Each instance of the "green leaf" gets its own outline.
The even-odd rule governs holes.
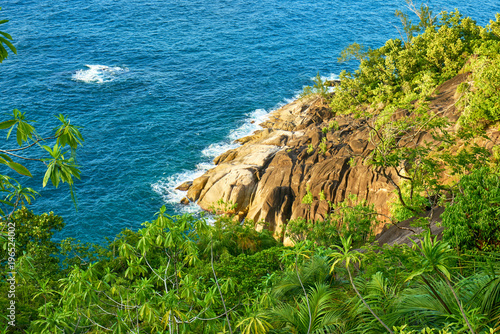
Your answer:
[[[0,203],[14,207],[15,205],[15,204],[8,201],[2,200],[0,200]]]
[[[54,169],[54,165],[52,162],[48,167],[44,176],[43,181],[43,187],[45,187],[52,173],[53,167]]]
[[[8,132],[7,135],[6,139],[8,140],[10,136],[12,131],[14,128],[15,127],[11,127]]]
[[[414,277],[422,275],[425,271],[425,269],[421,269],[417,270],[411,273],[405,280],[405,282],[412,280]]]
[[[12,39],[11,35],[2,31],[0,31],[0,35],[2,35],[10,40],[12,40]],[[0,23],[1,25],[1,20]]]
[[[27,176],[32,177],[32,176],[28,169],[22,165],[18,163],[14,162],[8,162],[5,164],[20,174],[23,175]]]
[[[44,149],[48,152],[49,152],[50,155],[53,156],[53,153],[52,148],[46,145],[42,145],[40,146]]]
[[[11,162],[13,161],[10,156],[9,156],[5,154],[0,154],[0,158],[1,157],[7,161]]]
[[[18,54],[17,53],[16,49],[10,41],[2,37],[0,37],[0,42],[2,42],[8,46],[14,54]]]
[[[18,124],[16,135],[16,140],[19,146],[22,146],[23,140],[23,136],[22,132],[20,128],[20,124]]]
[[[5,121],[0,123],[0,130],[6,129],[14,125],[18,121],[14,120],[8,120],[10,121]]]

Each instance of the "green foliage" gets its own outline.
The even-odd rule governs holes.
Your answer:
[[[6,240],[2,248],[2,273],[0,282],[0,304],[5,305],[10,302],[7,298],[10,293],[8,290],[9,286],[6,282],[10,272],[16,271],[16,289],[15,293],[16,307],[16,327],[20,329],[27,329],[31,322],[38,314],[37,310],[59,296],[51,292],[49,296],[42,293],[44,291],[51,291],[56,288],[56,280],[62,277],[59,265],[57,244],[51,240],[54,233],[60,231],[64,225],[62,218],[51,213],[47,214],[36,215],[31,211],[23,207],[12,214],[9,221],[3,220],[0,224],[3,228],[8,224],[15,227],[15,238]],[[15,245],[16,259],[14,271],[6,260],[14,244]]]
[[[372,205],[367,205],[366,201],[358,200],[356,196],[351,195],[344,201],[338,204],[330,204],[330,209],[331,213],[327,215],[323,221],[310,221],[300,218],[290,221],[287,225],[286,235],[294,240],[298,241],[309,240],[317,245],[326,247],[340,243],[339,236],[351,237],[355,245],[361,245],[368,241],[370,241],[373,235],[372,227],[375,223],[377,214]],[[310,201],[312,205],[313,198],[312,193],[308,192]]]
[[[322,132],[325,134],[332,130],[337,131],[339,129],[339,125],[337,121],[330,121],[327,127],[322,128]]]
[[[355,332],[382,332],[382,322],[399,328],[410,333],[426,327],[461,332],[464,324],[454,296],[445,280],[455,280],[459,283],[454,287],[472,325],[479,331],[494,328],[500,299],[497,292],[500,269],[493,255],[488,272],[478,272],[467,279],[459,278],[454,267],[456,259],[453,250],[446,244],[426,237],[416,253],[407,247],[384,247],[381,252],[377,249],[369,249],[361,253],[353,249],[352,238],[339,236],[339,247],[320,247],[309,242],[299,243],[292,248],[259,246],[251,250],[247,245],[258,244],[262,237],[256,232],[239,245],[232,235],[245,231],[225,218],[213,226],[189,216],[169,217],[162,208],[154,221],[145,223],[143,228],[137,232],[125,231],[105,247],[81,245],[69,239],[62,243],[60,256],[70,267],[30,262],[20,263],[18,270],[23,273],[23,280],[19,280],[17,303],[19,328],[41,333],[58,331],[60,327],[73,332],[92,330],[98,332],[105,327],[113,331],[132,330],[142,333],[173,330],[182,333],[202,332],[213,333],[229,329],[224,309],[225,304],[234,330],[252,333],[280,333],[285,326],[288,331],[327,330],[334,333]],[[55,227],[60,228],[62,223],[56,216],[44,215],[37,217],[25,210],[20,210],[18,221],[39,221],[36,226],[43,226],[43,233],[27,230],[42,248],[32,247],[32,259],[42,259],[48,253],[57,250],[49,238]],[[470,264],[477,268],[487,268],[482,253]],[[433,289],[413,278],[425,276]],[[443,307],[439,298],[450,308],[451,316]],[[0,284],[0,292],[6,292],[8,284]],[[136,312],[122,312],[123,304]],[[362,259],[364,266],[358,266]]]
[[[328,98],[329,94],[329,91],[327,81],[323,81],[320,76],[319,71],[313,80],[314,84],[311,88],[311,86],[306,86],[300,96],[301,98],[309,96],[317,96],[321,98]]]
[[[309,289],[307,297],[310,305],[311,315],[307,307],[306,297],[302,297],[293,304],[281,303],[274,309],[272,313],[280,327],[284,327],[290,331],[297,333],[320,333],[326,331],[331,331],[335,330],[340,321],[338,312],[335,312],[333,302],[331,298],[333,294],[327,285],[319,285]]]
[[[227,213],[234,213],[234,211],[237,207],[237,203],[233,203],[232,201],[224,201],[221,197],[215,204],[210,207],[210,211],[214,214]]]
[[[351,264],[356,266],[356,264],[361,265],[363,254],[355,250],[351,250],[352,248],[352,241],[350,236],[346,238],[341,237],[341,246],[336,245],[334,248],[337,249],[328,255],[332,258],[331,272],[333,272],[337,264],[344,264],[349,276],[349,280],[353,288],[357,295],[364,305],[375,318],[388,332],[392,334],[393,332],[380,318],[368,304],[357,289],[352,276],[350,268]]]
[[[226,255],[222,256],[220,261],[215,266],[216,272],[222,277],[231,277],[237,288],[236,295],[240,295],[246,293],[252,293],[259,285],[263,277],[270,275],[278,271],[283,267],[280,258],[283,251],[282,247],[273,247],[255,253],[251,255],[241,254],[237,256]]]
[[[16,49],[11,42],[13,40],[11,36],[7,33],[2,31],[0,31],[0,64],[4,59],[8,57],[8,52],[6,48],[7,46],[14,54],[18,54]],[[8,20],[0,20],[0,24],[4,24],[8,22]],[[1,11],[1,6],[0,9]]]
[[[349,195],[343,202],[336,204],[338,205],[331,204],[332,213],[328,216],[328,220],[334,221],[339,227],[340,236],[350,237],[355,246],[359,246],[370,241],[373,236],[373,227],[377,221],[376,219],[377,215],[373,205],[368,205],[365,200],[359,200],[355,195]]]
[[[306,193],[302,199],[302,203],[304,204],[311,205],[313,203],[314,199],[314,198],[309,188],[309,186],[307,186]]]
[[[487,26],[490,32],[498,38],[500,39],[500,13],[497,13],[495,16],[496,21],[491,20],[489,26]]]
[[[421,254],[420,266],[409,275],[408,280],[426,273],[435,272],[446,282],[454,297],[464,321],[472,334],[476,334],[470,323],[463,309],[462,304],[450,282],[451,280],[450,265],[449,267],[450,260],[454,258],[453,251],[448,243],[439,241],[437,241],[437,237],[432,238],[430,232],[428,233],[421,242],[420,248],[416,242],[412,240],[415,247]],[[440,299],[439,299],[443,304],[445,306],[444,302]],[[449,307],[446,308],[449,312]]]
[[[454,333],[447,328],[442,329],[438,329],[427,327],[426,327],[421,330],[408,330],[406,329],[407,325],[403,325],[405,326],[397,327],[395,333],[398,334],[450,334]]]
[[[323,137],[321,143],[319,145],[319,149],[321,154],[325,155],[327,150],[327,141],[326,137]]]
[[[490,124],[500,120],[500,52],[500,41],[490,41],[489,43],[485,43],[476,51],[476,55],[469,60],[468,69],[472,72],[469,78],[468,82],[462,84],[460,91],[462,94],[459,105],[462,112],[460,120],[463,127],[472,127],[478,130]]]
[[[321,190],[319,196],[319,200],[322,201],[326,200],[326,196],[325,195],[324,190]]]
[[[76,200],[73,189],[74,178],[80,179],[80,172],[76,163],[75,149],[81,144],[83,138],[77,126],[71,125],[69,120],[60,115],[58,118],[63,124],[55,130],[55,135],[44,137],[40,136],[32,124],[34,121],[27,120],[26,115],[15,108],[12,113],[12,119],[4,121],[0,123],[0,130],[8,130],[6,137],[8,140],[15,129],[16,136],[16,142],[19,148],[7,149],[0,149],[0,162],[21,175],[31,177],[30,171],[23,165],[13,160],[14,159],[28,161],[28,160],[42,162],[48,167],[43,180],[42,184],[45,188],[49,177],[56,188],[61,181],[69,184],[73,200],[76,205]],[[24,188],[17,180],[1,174],[0,181],[0,190],[6,194],[4,199],[0,202],[10,208],[12,213],[19,205],[29,204],[35,196],[37,192],[30,188]],[[24,152],[31,151],[38,146],[45,152],[49,152],[49,157],[32,158],[24,155]],[[55,140],[55,145],[51,148],[50,146],[40,144],[51,140]],[[71,155],[63,151],[65,145],[71,148]],[[2,210],[0,212],[4,217],[7,213]]]
[[[500,242],[500,175],[497,171],[484,167],[475,170],[461,179],[459,185],[459,190],[452,203],[447,206],[445,211],[442,216],[443,221],[442,225],[446,227],[442,237],[453,246],[459,249],[464,250],[480,249],[481,250],[491,250],[498,249]]]
[[[281,271],[280,258],[282,250],[268,231],[257,232],[253,226],[236,223],[223,216],[212,226],[191,216],[168,217],[162,207],[154,221],[144,223],[144,227],[137,232],[125,230],[113,241],[106,246],[81,244],[71,239],[63,240],[59,251],[49,239],[54,228],[61,228],[62,221],[55,216],[45,215],[37,217],[24,210],[13,216],[40,222],[31,226],[35,229],[24,237],[35,240],[39,247],[31,247],[34,255],[30,257],[31,265],[19,263],[18,272],[25,272],[25,284],[17,286],[24,301],[16,304],[27,318],[19,317],[21,327],[43,333],[57,331],[61,328],[77,332],[91,328],[96,331],[106,328],[115,331],[135,329],[142,333],[166,329],[184,332],[216,332],[228,327],[237,315],[233,310],[254,297],[259,298],[266,288],[261,282],[264,277],[272,277],[276,271]],[[251,322],[248,316],[262,311],[248,310],[245,322],[239,321],[239,328],[247,328]],[[44,265],[43,258],[54,260],[55,265]],[[123,312],[123,305],[127,305],[133,312]],[[25,301],[30,299],[36,300],[32,307]],[[42,225],[43,234],[38,232],[37,225]],[[58,258],[62,259],[63,266],[57,266]],[[47,256],[51,251],[59,256],[53,257]],[[35,243],[23,240],[27,246]],[[9,284],[2,284],[1,289],[7,288]],[[219,319],[225,312],[229,315]],[[267,316],[257,316],[262,320]]]
[[[36,215],[25,207],[22,208],[14,212],[9,221],[15,225],[16,229],[16,233],[17,249],[21,254],[25,252],[30,253],[30,249],[37,246],[37,250],[33,253],[47,254],[45,255],[54,254],[57,250],[57,245],[51,239],[55,232],[61,231],[65,225],[61,217],[54,215],[52,212],[48,214],[44,213],[40,215]],[[0,221],[0,226],[5,226],[8,222],[4,220],[5,221]],[[6,248],[4,244],[4,249]]]
[[[396,284],[401,285],[406,281],[407,273],[401,268],[414,268],[417,264],[417,260],[413,251],[406,245],[395,245],[391,247],[387,245],[379,246],[375,243],[363,246],[365,259],[365,263],[371,264],[369,266],[365,266],[364,271],[362,274],[365,279],[368,279],[378,272],[381,272],[384,277],[390,277]]]
[[[268,331],[274,327],[268,322],[272,319],[269,315],[264,312],[252,312],[250,311],[248,316],[241,320],[236,326],[236,328],[241,328],[241,334],[264,334],[270,332]]]
[[[371,106],[371,113],[377,113],[385,106],[391,104],[398,106],[415,99],[426,100],[434,91],[436,86],[457,74],[472,53],[476,45],[481,39],[481,29],[469,18],[463,18],[457,11],[450,13],[442,13],[438,21],[434,19],[428,7],[422,6],[419,11],[413,6],[413,11],[419,15],[420,24],[413,25],[407,15],[399,11],[397,15],[402,19],[407,41],[396,39],[387,41],[385,45],[378,49],[363,51],[359,45],[349,46],[342,54],[342,59],[346,60],[352,58],[360,60],[360,67],[354,73],[342,72],[340,76],[341,84],[337,87],[330,104],[333,112],[339,114],[354,112],[363,115],[367,107]],[[413,32],[422,32],[419,36],[413,36]]]

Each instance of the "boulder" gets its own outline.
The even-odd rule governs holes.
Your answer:
[[[187,181],[185,182],[184,182],[180,185],[175,188],[176,189],[182,191],[188,191],[191,186],[192,186],[193,182],[191,181]]]

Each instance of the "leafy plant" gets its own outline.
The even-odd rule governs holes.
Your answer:
[[[449,265],[449,260],[453,257],[452,250],[446,242],[437,241],[437,237],[432,238],[429,231],[421,242],[421,246],[419,247],[416,242],[412,240],[416,249],[420,249],[421,257],[420,267],[411,274],[408,279],[430,272],[435,272],[445,281],[453,295],[462,315],[464,321],[472,334],[476,334],[467,317],[460,301],[454,289],[451,284],[451,277]]]
[[[452,203],[447,206],[442,216],[442,225],[446,227],[443,233],[443,239],[448,242],[453,246],[461,250],[471,250],[475,249],[484,250],[497,250],[500,244],[500,176],[498,172],[487,167],[483,167],[475,170],[471,173],[462,177],[458,186],[459,190]]]
[[[317,96],[324,99],[328,98],[329,92],[327,84],[327,82],[322,80],[321,75],[320,77],[319,71],[313,80],[314,84],[311,88],[311,86],[306,86],[301,94],[301,97],[311,96],[312,95]]]
[[[337,250],[331,253],[330,256],[332,258],[332,262],[331,271],[335,271],[334,270],[337,264],[344,264],[349,276],[349,280],[353,288],[357,295],[366,307],[372,314],[383,326],[390,334],[394,333],[380,318],[372,309],[361,295],[355,285],[353,279],[350,268],[351,264],[361,263],[362,254],[356,251],[351,251],[352,245],[351,238],[350,236],[346,238],[341,237],[342,246],[334,246]]]
[[[314,199],[314,198],[309,188],[309,186],[307,186],[306,191],[306,193],[302,199],[302,203],[304,204],[311,205],[313,203]]]
[[[6,46],[16,55],[17,51],[13,44],[10,42],[13,40],[11,36],[7,33],[2,31],[0,31],[0,64],[4,59],[8,57],[8,52],[5,46]],[[8,22],[8,20],[0,20],[0,24],[3,24]],[[1,11],[1,6],[0,9]]]
[[[325,155],[327,150],[327,141],[326,137],[323,137],[321,143],[320,142],[319,147],[321,154]]]

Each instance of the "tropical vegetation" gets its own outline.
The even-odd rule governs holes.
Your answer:
[[[0,330],[4,333],[315,333],[500,333],[500,177],[498,148],[482,145],[500,124],[500,14],[484,28],[456,11],[434,15],[426,5],[418,8],[409,2],[410,13],[396,12],[402,21],[401,38],[389,40],[379,49],[368,49],[354,43],[341,54],[341,61],[357,60],[360,68],[353,73],[342,72],[340,83],[326,90],[319,76],[305,94],[316,94],[329,103],[334,114],[353,114],[367,119],[375,150],[364,162],[377,169],[394,185],[396,199],[386,223],[398,226],[405,219],[414,217],[412,228],[423,230],[409,245],[380,245],[373,241],[373,226],[379,223],[373,207],[351,196],[343,203],[331,204],[331,214],[323,221],[296,220],[289,223],[287,234],[296,244],[286,248],[267,230],[257,231],[255,221],[238,222],[229,216],[217,216],[214,221],[190,215],[169,216],[164,207],[138,230],[125,230],[104,244],[86,244],[73,239],[54,242],[52,236],[65,227],[62,219],[53,213],[36,215],[27,207],[37,194],[33,189],[23,187],[21,181],[32,174],[21,162],[34,159],[23,154],[39,150],[38,162],[45,164],[46,172],[41,184],[66,182],[71,186],[80,173],[76,160],[76,150],[84,140],[79,130],[64,116],[58,116],[60,124],[52,134],[40,135],[26,115],[16,109],[0,126],[7,139],[15,132],[16,143],[6,142],[0,153],[0,163],[7,167],[0,177],[1,221]],[[429,108],[440,85],[459,76],[464,79],[456,91],[458,120],[452,123],[446,115],[448,111]],[[431,235],[429,211],[444,207],[442,236]],[[0,31],[0,62],[15,50],[11,36]],[[428,133],[430,140],[413,146],[415,138]],[[15,300],[15,318],[9,317],[11,301]],[[416,14],[417,23],[412,22],[410,15]],[[312,201],[306,194],[303,204]],[[333,123],[325,132],[336,128]]]

